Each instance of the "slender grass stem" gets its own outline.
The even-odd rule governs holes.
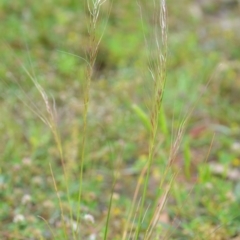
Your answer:
[[[142,227],[144,207],[145,205],[150,176],[151,168],[154,158],[155,149],[159,120],[159,112],[161,109],[166,80],[166,68],[167,46],[167,37],[166,14],[166,7],[165,0],[161,0],[159,8],[155,8],[156,10],[154,15],[156,24],[155,23],[154,31],[153,35],[155,39],[155,46],[158,52],[158,56],[156,61],[157,62],[150,66],[150,72],[154,82],[154,92],[152,100],[152,108],[150,117],[151,127],[151,133],[149,143],[148,163],[146,175],[144,182],[143,191],[139,212],[137,229],[136,232],[135,239],[139,239],[140,232]],[[159,24],[160,28],[161,41],[159,41]],[[155,1],[152,2],[156,5]]]
[[[88,57],[86,71],[86,80],[84,88],[84,94],[83,99],[84,103],[83,118],[83,124],[82,137],[81,146],[79,147],[80,155],[80,161],[81,161],[80,165],[79,188],[78,201],[77,222],[77,226],[79,227],[81,211],[81,203],[83,188],[83,173],[85,158],[86,143],[87,139],[88,119],[89,106],[90,96],[90,89],[92,80],[93,72],[94,67],[98,51],[98,49],[102,36],[98,40],[96,34],[96,27],[100,11],[101,5],[107,1],[105,0],[92,0],[94,1],[87,0],[87,5],[90,16],[89,27],[88,32],[89,36]]]
[[[111,194],[108,208],[108,212],[106,222],[104,234],[104,240],[106,240],[108,235],[109,223],[110,219],[110,215],[112,207],[113,198],[114,190],[116,182],[116,178],[114,175],[114,181],[113,181]]]
[[[67,239],[67,233],[66,226],[64,218],[64,213],[61,200],[57,186],[53,172],[51,164],[49,164],[50,169],[52,178],[53,179],[54,189],[55,187],[55,192],[56,192],[59,203],[59,205],[61,212],[61,220],[63,225],[64,233],[64,238]]]

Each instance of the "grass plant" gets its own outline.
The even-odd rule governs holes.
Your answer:
[[[150,173],[152,165],[154,158],[155,149],[156,145],[156,136],[158,131],[159,117],[159,113],[161,108],[164,90],[165,90],[166,73],[167,53],[167,22],[166,15],[167,17],[166,6],[165,1],[161,1],[160,6],[154,2],[155,9],[157,9],[154,18],[154,22],[156,22],[156,26],[154,26],[154,32],[156,48],[157,53],[157,57],[155,65],[150,66],[150,71],[154,85],[154,89],[151,109],[150,116],[150,120],[151,126],[149,144],[149,149],[146,174],[144,178],[144,185],[139,211],[138,224],[136,232],[135,239],[139,239],[140,232],[142,223],[144,220],[144,209],[149,181]],[[161,40],[158,39],[161,35]],[[149,233],[145,233],[145,237],[146,235]],[[160,30],[160,35],[158,34]],[[151,230],[150,235],[151,237]]]
[[[44,0],[41,4],[36,2],[28,8],[21,2],[14,4],[7,2],[0,3],[0,15],[6,19],[6,27],[0,27],[5,34],[0,50],[5,61],[0,65],[1,90],[0,103],[2,114],[0,121],[1,146],[0,187],[0,239],[15,239],[120,239],[124,240],[179,239],[238,239],[240,232],[238,177],[233,177],[239,158],[239,148],[237,144],[239,116],[233,113],[236,108],[235,89],[224,82],[219,73],[224,72],[226,79],[238,78],[239,63],[234,59],[217,64],[222,61],[219,51],[208,53],[204,50],[209,42],[204,39],[200,41],[195,31],[179,31],[183,25],[193,29],[203,26],[190,13],[198,11],[200,20],[206,7],[199,4],[192,5],[186,0],[183,11],[176,10],[182,5],[174,1],[132,1],[88,0],[82,2],[50,1]],[[17,36],[30,30],[31,34],[27,45]],[[220,171],[211,163],[219,162],[224,171]],[[222,115],[220,108],[231,116],[230,120]],[[216,101],[220,105],[218,111],[212,107]],[[41,119],[45,126],[40,125],[36,119]],[[230,48],[228,56],[235,56]],[[27,54],[27,65],[23,59]],[[168,36],[168,24],[171,31]],[[192,79],[199,84],[192,84]],[[210,40],[216,37],[211,35]]]

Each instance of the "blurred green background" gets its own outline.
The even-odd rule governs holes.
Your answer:
[[[64,209],[69,209],[62,168],[56,144],[50,130],[29,107],[35,106],[39,113],[46,115],[45,104],[36,88],[22,66],[35,76],[48,95],[50,103],[56,107],[58,131],[61,137],[65,163],[69,174],[69,189],[71,197],[71,208],[76,209],[79,184],[80,153],[83,121],[83,88],[86,64],[83,59],[86,55],[88,44],[88,11],[84,1],[69,0],[15,1],[0,0],[0,51],[1,55],[0,68],[0,225],[0,239],[54,239],[48,226],[60,237],[62,234],[58,201],[54,188],[49,163],[51,163]],[[162,234],[172,233],[166,239],[239,239],[240,235],[240,115],[239,111],[240,97],[240,4],[238,0],[178,1],[168,0],[167,4],[168,12],[168,48],[167,81],[163,105],[162,119],[158,139],[159,144],[151,176],[148,198],[153,199],[162,170],[166,163],[172,142],[175,138],[183,120],[191,113],[187,122],[181,145],[173,167],[179,173],[172,189],[166,209],[161,215],[158,227]],[[148,115],[151,98],[152,81],[148,69],[149,63],[156,61],[154,54],[149,57],[144,38],[151,44],[152,19],[153,5],[150,1],[140,0],[141,12],[138,2],[123,0],[103,3],[96,31],[98,39],[103,35],[95,65],[90,95],[86,152],[84,170],[83,213],[92,215],[95,219],[94,225],[83,221],[82,239],[102,239],[103,229],[111,190],[112,174],[117,170],[120,178],[115,187],[109,239],[120,239],[126,215],[136,186],[137,178],[146,162],[148,150],[148,130],[133,105],[139,108]],[[69,220],[69,229],[73,228]]]

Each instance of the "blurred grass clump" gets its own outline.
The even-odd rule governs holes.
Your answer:
[[[149,67],[156,65],[158,55],[153,50],[149,57],[144,37],[151,48],[155,41],[148,37],[155,24],[152,13],[154,6],[148,1],[107,1],[102,5],[94,37],[101,40],[92,68],[88,107],[86,113],[86,61],[89,51],[89,15],[87,4],[82,1],[22,1],[14,2],[1,0],[0,5],[0,18],[4,24],[0,24],[0,50],[1,54],[0,73],[0,106],[1,110],[0,125],[0,239],[72,239],[80,221],[81,239],[103,239],[110,202],[111,206],[108,229],[108,239],[123,239],[122,235],[137,184],[148,160],[151,125],[149,118],[153,82],[149,73]],[[164,210],[160,214],[156,226],[156,235],[168,239],[236,239],[240,236],[239,193],[240,131],[239,124],[240,116],[238,112],[240,84],[239,19],[240,6],[238,1],[202,1],[196,2],[185,0],[178,2],[171,0],[167,2],[168,14],[168,45],[167,78],[162,107],[158,117],[159,132],[156,137],[156,146],[153,163],[151,168],[145,206],[152,215],[150,206],[157,200],[164,202],[163,198],[156,199],[171,185]],[[61,140],[61,155],[53,135],[48,126],[41,123],[49,113],[40,93],[28,75],[33,76],[48,95],[48,100],[54,113],[53,117],[57,127],[54,131]],[[172,156],[170,174],[160,190],[159,182],[163,182],[168,156]],[[144,221],[139,236],[143,240],[148,227]],[[79,188],[82,183],[82,188],[80,220],[78,214],[79,202]],[[134,221],[127,231],[137,231],[138,225]],[[81,168],[81,151],[84,147],[84,163]],[[72,208],[72,213],[61,217],[62,211],[68,213]],[[178,143],[176,151],[173,155],[174,143]],[[81,170],[84,177],[78,181]],[[81,141],[85,133],[86,142]],[[54,191],[53,178],[57,187]],[[85,113],[87,121],[87,129],[84,117]],[[68,176],[66,181],[64,170]]]

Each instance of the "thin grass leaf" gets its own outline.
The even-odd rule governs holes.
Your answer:
[[[134,104],[133,103],[132,108],[133,110],[138,117],[139,119],[142,123],[148,132],[151,132],[151,123],[148,116],[138,105]]]

